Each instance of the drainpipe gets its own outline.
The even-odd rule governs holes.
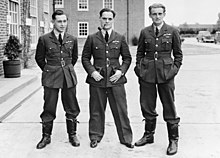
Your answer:
[[[129,45],[129,0],[127,0],[127,42]]]
[[[53,12],[55,12],[55,0],[53,0],[52,7],[53,5]]]

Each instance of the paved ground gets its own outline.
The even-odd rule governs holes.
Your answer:
[[[81,112],[79,118],[80,123],[78,126],[78,135],[82,145],[78,148],[74,148],[68,143],[65,125],[65,118],[61,104],[59,101],[56,121],[54,127],[52,138],[52,143],[42,150],[36,150],[35,147],[41,136],[41,128],[39,115],[42,110],[42,89],[23,103],[21,107],[3,121],[0,125],[0,158],[27,158],[31,157],[36,158],[53,157],[58,158],[62,157],[91,158],[131,158],[138,157],[161,158],[170,157],[165,155],[168,142],[167,135],[166,126],[163,120],[162,115],[161,103],[158,98],[157,111],[159,114],[155,136],[155,143],[141,147],[136,147],[133,149],[129,149],[123,146],[119,143],[110,109],[107,106],[106,117],[106,124],[105,135],[102,141],[97,148],[93,149],[89,148],[88,127],[88,85],[84,83],[86,75],[79,60],[76,66],[76,71],[78,75],[78,79],[79,83],[77,87],[77,94],[81,108]],[[176,102],[178,114],[181,118],[180,130],[179,153],[171,157],[180,158],[216,158],[220,157],[220,143],[218,140],[220,137],[220,108],[219,104],[220,100],[220,72],[220,48],[214,48],[198,47],[199,52],[195,53],[191,53],[190,43],[185,42],[184,50],[185,50],[183,66],[176,79]],[[128,111],[134,135],[134,142],[142,136],[144,126],[139,105],[139,93],[137,79],[133,71],[135,60],[133,60],[131,67],[127,74],[128,82],[126,85],[128,104]],[[135,54],[135,48],[131,47],[132,54]],[[31,69],[30,72],[36,72],[36,69]],[[218,53],[213,52],[218,51]]]

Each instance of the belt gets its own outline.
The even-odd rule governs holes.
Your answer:
[[[171,53],[160,53],[156,52],[154,53],[147,53],[145,56],[145,58],[152,60],[155,60],[163,58],[170,58],[171,57]]]
[[[62,60],[58,61],[56,60],[54,61],[48,61],[47,64],[53,66],[60,66],[65,67],[63,66],[67,65],[71,64],[71,61],[69,60]]]

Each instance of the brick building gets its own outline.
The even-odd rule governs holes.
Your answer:
[[[78,37],[79,45],[83,45],[87,36],[88,35],[96,32],[99,25],[99,11],[105,7],[113,9],[116,13],[114,28],[117,31],[126,36],[128,43],[131,44],[131,40],[134,36],[138,37],[139,35],[140,29],[144,27],[145,11],[145,0],[89,0],[58,0],[60,5],[56,5],[56,9],[60,9],[65,11],[68,14],[69,18],[68,32],[73,35]]]
[[[2,49],[7,39],[7,34],[8,30],[6,22],[7,20],[7,5],[6,1],[0,1],[0,75],[4,74],[3,73],[3,68],[2,64],[3,58],[3,49]]]
[[[3,48],[8,39],[10,34],[16,35],[20,40],[24,48],[22,58],[23,64],[25,63],[25,60],[28,60],[28,55],[35,50],[37,42],[39,36],[49,31],[50,31],[50,17],[52,10],[52,1],[50,0],[1,0],[0,3],[0,76],[3,75],[3,69],[2,62],[4,59],[3,52]],[[27,53],[25,57],[24,51],[28,52]]]
[[[99,20],[99,11],[105,7],[113,9],[116,13],[116,16],[114,26],[114,30],[119,32],[125,36],[129,44],[132,44],[131,41],[133,37],[138,37],[140,30],[144,27],[145,21],[145,0],[1,0],[0,3],[0,76],[3,75],[3,69],[2,65],[3,57],[3,48],[10,34],[18,36],[21,42],[25,48],[23,52],[23,67],[25,65],[25,61],[28,60],[28,55],[35,53],[36,46],[39,36],[51,31],[52,27],[51,20],[51,16],[54,9],[59,9],[63,10],[68,14],[69,22],[68,29],[68,33],[69,33],[77,37],[79,46],[83,46],[87,36],[97,31],[98,26],[100,25]]]

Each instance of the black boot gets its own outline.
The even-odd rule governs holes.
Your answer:
[[[76,135],[77,120],[75,119],[71,120],[73,119],[66,119],[67,131],[69,137],[69,141],[72,145],[72,146],[76,147],[80,146],[80,143]]]
[[[146,144],[149,144],[154,142],[154,136],[156,125],[156,119],[152,120],[146,120],[145,118],[145,132],[142,138],[135,143],[135,146],[142,146]]]
[[[51,137],[50,137],[52,130],[53,126],[53,122],[52,121],[50,122],[43,122],[42,125],[42,131],[43,135],[42,133],[42,138],[39,143],[38,143],[36,147],[37,149],[41,149],[45,147],[46,147],[47,144],[50,144],[51,141]]]
[[[178,128],[178,124],[173,124],[167,123],[168,134],[169,140],[169,144],[167,150],[167,155],[173,155],[177,153],[178,147],[178,141],[179,137]]]

